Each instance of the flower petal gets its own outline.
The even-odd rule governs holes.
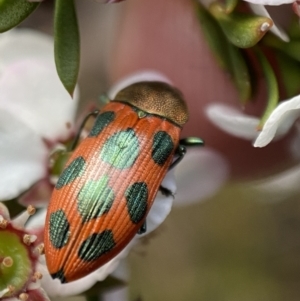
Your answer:
[[[124,281],[124,283],[128,281],[130,272],[129,269],[128,264],[128,260],[127,262],[125,255],[119,262],[118,266],[117,267],[110,275],[120,280]],[[130,244],[130,248],[134,246],[134,245],[137,241],[138,237],[137,236],[134,240],[133,244]]]
[[[298,95],[289,100],[280,103],[276,108],[271,114],[268,119],[264,125],[262,130],[258,136],[254,143],[254,147],[263,147],[267,145],[275,136],[281,136],[286,134],[300,114],[300,95]]]
[[[274,22],[270,15],[266,9],[263,5],[257,4],[249,3],[249,5],[254,13],[260,16],[268,17],[268,18],[272,19],[274,23],[270,30],[271,32],[283,40],[283,41],[288,42],[290,40],[288,36],[280,26]]]
[[[39,228],[44,227],[45,223],[46,216],[47,212],[47,210],[48,209],[44,208],[40,210],[39,210],[30,218],[26,224],[26,229],[31,230],[33,230]]]
[[[46,166],[47,149],[45,145],[38,135],[37,135],[20,120],[17,119],[16,116],[4,110],[0,109],[0,163],[1,167],[0,172],[0,199],[3,200],[11,199],[17,197],[22,192],[27,189],[37,181],[45,176],[47,171]]]
[[[243,1],[254,3],[254,4],[265,5],[275,6],[285,4],[293,3],[296,0],[245,0]]]
[[[26,192],[20,197],[19,196],[18,202],[23,205],[25,206],[32,205],[37,208],[42,207],[46,207],[49,202],[53,189],[53,185],[51,185],[48,179],[44,178],[36,183]]]
[[[248,116],[242,113],[238,110],[229,106],[217,103],[213,103],[215,104],[208,105],[205,109],[206,115],[211,122],[219,128],[225,132],[231,135],[241,138],[249,140],[256,138],[258,134],[256,128],[259,122],[258,118],[252,116]]]
[[[29,296],[29,300],[32,301],[50,301],[50,300],[47,295],[45,291],[41,288],[33,290],[30,290],[27,292]]]
[[[74,295],[79,294],[87,290],[94,285],[97,281],[102,281],[116,269],[120,261],[125,257],[126,257],[130,249],[135,242],[135,238],[124,250],[111,260],[100,268],[88,275],[78,280],[68,283],[63,284],[57,279],[53,280],[48,271],[46,267],[45,263],[39,263],[37,269],[39,271],[43,274],[42,282],[42,286],[51,297],[64,296]]]
[[[120,288],[114,289],[104,293],[101,300],[104,301],[117,301],[115,300],[122,301],[127,301],[128,299],[128,287],[122,287]]]
[[[217,152],[206,147],[204,148],[194,148],[188,149],[187,153],[182,161],[177,165],[175,172],[176,180],[178,187],[178,191],[175,198],[175,205],[189,205],[208,198],[215,194],[219,190],[229,177],[229,166],[226,160]]]
[[[297,0],[294,2],[293,3],[292,7],[295,14],[299,17],[300,17],[300,1],[298,0]]]
[[[294,128],[293,136],[292,136],[288,146],[288,149],[293,159],[298,161],[300,158],[300,151],[299,153],[300,145],[300,122],[298,121],[296,121]]]
[[[42,282],[42,286],[50,297],[66,296],[79,294],[87,290],[93,286],[96,282],[104,280],[117,266],[120,259],[119,258],[115,258],[109,262],[99,269],[92,273],[78,280],[69,283],[63,284],[57,279],[53,280],[44,264],[39,264],[37,268],[43,275]]]
[[[3,68],[24,58],[31,59],[45,59],[49,61],[53,61],[53,38],[45,34],[29,29],[14,29],[1,34],[0,45],[0,52],[1,62],[0,73],[3,72]]]
[[[256,181],[249,185],[253,189],[257,191],[261,194],[268,196],[266,198],[268,202],[277,202],[282,201],[294,195],[300,191],[299,187],[300,179],[300,166],[299,164],[294,167],[263,180]]]
[[[109,91],[108,92],[108,96],[110,99],[114,99],[114,98],[119,91],[127,87],[132,84],[139,82],[146,81],[155,81],[164,82],[169,84],[172,85],[171,81],[164,75],[161,73],[157,71],[153,70],[144,70],[131,74],[124,78],[123,78],[113,85]]]
[[[68,137],[75,115],[77,101],[77,97],[72,99],[59,81],[54,64],[43,60],[23,60],[8,66],[0,79],[0,107],[11,112],[13,114],[17,114],[18,118],[43,137],[50,140],[64,139]]]
[[[106,4],[117,3],[125,0],[103,0],[105,4],[106,2]]]
[[[4,219],[9,220],[10,220],[10,216],[8,208],[3,204],[5,203],[0,202],[0,217],[1,215]],[[1,221],[1,217],[0,219]]]

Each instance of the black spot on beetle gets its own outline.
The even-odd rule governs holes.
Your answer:
[[[55,186],[56,189],[60,189],[64,186],[70,183],[80,176],[84,170],[85,162],[84,158],[82,156],[78,156],[80,157],[75,158],[63,171],[58,180]]]
[[[93,137],[99,135],[103,130],[106,127],[115,119],[115,113],[112,111],[107,111],[97,116],[94,125],[89,134],[89,137]]]
[[[111,230],[106,230],[100,233],[95,233],[89,236],[81,245],[78,252],[78,256],[83,260],[89,262],[96,260],[103,255],[107,253],[112,250],[115,246],[116,244],[114,240],[113,233]]]
[[[62,282],[60,283],[65,283],[67,282],[65,277],[63,269],[60,269],[58,272],[50,274],[52,275],[50,276],[54,279],[58,279]]]
[[[65,213],[62,209],[59,210],[50,214],[49,227],[49,234],[50,240],[52,244],[55,248],[60,249],[66,245],[68,241],[70,234],[70,225]]]
[[[148,192],[148,188],[146,183],[142,182],[137,182],[133,184],[126,190],[125,195],[127,203],[127,207],[130,218],[132,222],[136,224],[138,223],[144,218],[147,211]]]
[[[153,138],[152,153],[152,158],[156,164],[157,164],[161,166],[166,162],[172,152],[174,148],[174,144],[171,137],[167,132],[163,131],[160,131],[155,134]]]

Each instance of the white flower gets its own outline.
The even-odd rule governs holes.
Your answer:
[[[237,137],[248,140],[254,140],[254,147],[264,147],[274,139],[278,139],[284,136],[290,129],[300,115],[300,94],[288,100],[280,102],[279,104],[271,114],[265,123],[261,131],[257,130],[259,123],[259,118],[247,115],[236,109],[226,105],[217,103],[214,103],[207,106],[205,112],[210,121],[225,132]]]
[[[291,127],[295,122],[300,115],[300,94],[288,100],[281,102],[275,109],[271,114],[268,119],[265,123],[262,130],[254,143],[254,147],[263,147],[267,145],[279,132],[284,134],[288,132]]]
[[[300,165],[298,164],[293,167],[281,172],[269,177],[251,182],[246,185],[254,191],[259,193],[259,198],[265,200],[265,202],[273,203],[282,201],[292,197],[299,194],[300,170]]]
[[[237,109],[221,103],[212,103],[205,108],[205,113],[208,118],[212,123],[225,132],[233,136],[244,139],[249,140],[256,138],[258,134],[256,129],[260,120],[256,117],[247,115],[243,113]]]
[[[14,198],[38,181],[47,176],[47,164],[50,148],[59,141],[67,139],[70,135],[73,126],[78,97],[76,92],[74,100],[66,92],[57,75],[53,55],[53,40],[46,35],[30,30],[21,29],[10,31],[1,35],[0,44],[0,160],[1,167],[0,172],[0,199],[5,200]]]
[[[295,2],[295,0],[244,0],[246,1],[257,4],[263,5],[278,6],[276,5],[289,4]]]
[[[299,160],[300,130],[299,125],[296,121],[300,116],[300,94],[288,100],[281,102],[271,114],[260,132],[256,130],[259,123],[259,119],[255,117],[245,115],[238,110],[221,104],[211,104],[206,109],[206,114],[210,121],[225,132],[237,137],[248,140],[254,140],[253,147],[266,147],[271,141],[281,138],[287,133],[295,123],[295,134],[288,146],[291,157],[296,160]],[[247,183],[248,187],[260,194],[260,199],[264,198],[273,202],[282,200],[299,193],[300,170],[300,166],[298,163],[296,166],[287,169],[272,176],[262,179]]]

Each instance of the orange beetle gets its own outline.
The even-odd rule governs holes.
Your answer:
[[[53,278],[59,278],[62,283],[73,281],[88,274],[106,263],[124,249],[134,236],[146,230],[145,223],[146,217],[159,190],[167,194],[172,193],[160,185],[169,169],[179,162],[185,153],[185,145],[197,145],[202,144],[202,140],[197,138],[190,140],[179,140],[181,129],[188,119],[188,110],[185,102],[180,92],[167,84],[159,82],[141,82],[132,85],[122,90],[116,95],[115,99],[104,106],[97,116],[93,127],[88,135],[75,150],[66,165],[56,184],[48,209],[45,228],[45,253],[47,266]]]

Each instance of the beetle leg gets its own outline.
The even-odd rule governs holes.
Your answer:
[[[182,145],[187,146],[185,147],[196,146],[204,146],[204,142],[201,138],[195,137],[189,137],[181,139],[180,140],[179,144]]]
[[[169,170],[175,167],[183,158],[186,153],[186,147],[195,146],[204,146],[204,142],[201,138],[193,137],[189,137],[187,138],[181,139],[179,145],[176,150],[175,153],[175,157],[177,154],[177,157],[172,163],[169,168]]]
[[[94,111],[88,114],[84,119],[81,124],[79,129],[73,142],[70,148],[70,151],[72,151],[77,147],[78,143],[78,142],[80,138],[81,133],[86,123],[91,116],[97,116],[99,114],[99,110],[94,110]]]
[[[142,225],[140,229],[139,229],[137,233],[140,235],[145,233],[147,229],[147,227],[146,220],[145,220]]]
[[[174,194],[167,188],[161,185],[159,188],[159,190],[163,195],[167,197],[171,196],[174,197]]]
[[[177,157],[172,163],[169,168],[169,170],[170,170],[176,166],[183,158],[186,153],[186,147],[183,145],[179,145],[175,152],[175,157],[177,154]]]

